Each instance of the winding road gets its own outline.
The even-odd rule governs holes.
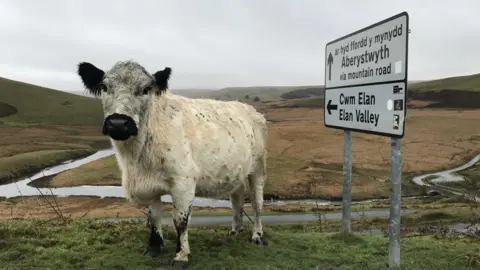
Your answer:
[[[420,186],[425,186],[432,187],[457,195],[464,195],[464,193],[459,189],[448,187],[444,185],[438,184],[444,182],[455,182],[466,181],[463,177],[459,175],[453,175],[453,173],[467,169],[473,166],[480,161],[480,154],[479,154],[467,163],[463,165],[456,168],[434,173],[427,174],[414,177],[412,180],[414,183]],[[480,204],[480,197],[471,195],[467,198]],[[436,177],[431,179],[426,182],[423,180],[428,177]]]
[[[291,214],[289,215],[268,215],[262,216],[262,223],[267,224],[290,223],[316,221],[320,218],[314,214]],[[188,225],[194,226],[217,225],[231,225],[232,220],[232,216],[196,216],[194,211]],[[360,219],[362,216],[367,218],[378,217],[389,217],[389,210],[370,210],[372,211],[352,212],[351,215],[352,219]],[[145,217],[134,217],[128,218],[116,217],[114,218],[97,218],[98,221],[116,222],[130,220],[145,222]],[[328,213],[321,216],[322,220],[341,220],[342,216],[342,213]],[[164,216],[162,220],[162,224],[167,225],[174,225],[171,216]],[[401,215],[410,214],[415,213],[415,210],[402,210]],[[249,218],[244,215],[244,223],[250,222]]]

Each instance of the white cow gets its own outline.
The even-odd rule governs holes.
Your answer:
[[[138,63],[130,61],[116,63],[109,71],[105,72],[90,63],[83,62],[78,65],[78,73],[87,90],[96,97],[101,96],[104,112],[103,134],[110,136],[122,175],[122,185],[129,200],[141,206],[148,206],[153,221],[148,246],[143,254],[156,257],[163,246],[161,223],[162,207],[161,196],[167,194],[172,196],[174,225],[177,231],[177,248],[173,263],[176,267],[187,267],[190,250],[188,239],[188,221],[191,215],[192,202],[195,196],[218,198],[230,197],[233,210],[231,234],[235,234],[243,228],[243,217],[244,191],[248,190],[254,213],[253,242],[260,245],[263,241],[263,231],[260,215],[263,205],[263,191],[266,175],[266,146],[267,134],[266,119],[251,106],[237,101],[220,101],[208,99],[192,99],[176,95],[167,90],[171,69],[166,68],[151,75]]]

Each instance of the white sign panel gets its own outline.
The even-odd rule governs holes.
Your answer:
[[[409,21],[408,13],[404,12],[380,22],[328,43],[325,50],[325,123],[327,127],[343,129],[401,138],[404,134],[404,122],[406,111],[408,56],[408,43]]]
[[[396,136],[400,136],[403,134],[406,102],[404,98],[405,83],[396,83],[354,87],[350,88],[337,88],[325,92],[325,99],[327,102],[325,109],[325,119],[329,125],[353,130],[359,130]]]
[[[343,38],[330,42],[326,46],[325,64],[326,78],[325,88],[328,88],[388,81],[398,81],[406,79],[407,46],[408,28],[408,14],[403,14],[380,24],[371,26],[366,29]]]

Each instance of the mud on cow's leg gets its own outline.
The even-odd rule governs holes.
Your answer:
[[[232,206],[233,217],[232,218],[232,226],[231,230],[229,234],[231,235],[235,235],[242,231],[243,229],[243,217],[244,195],[244,186],[241,186],[234,192],[230,195],[230,199]]]
[[[178,181],[183,185],[179,185],[172,188],[173,216],[173,222],[177,232],[177,242],[176,253],[172,265],[179,268],[186,268],[188,265],[188,256],[190,253],[188,238],[188,223],[191,216],[192,207],[195,191],[195,182],[189,182],[185,185],[184,179]]]
[[[253,209],[254,219],[253,233],[252,236],[251,241],[256,244],[264,244],[264,237],[261,217],[260,216],[263,206],[263,191],[266,173],[264,167],[249,176],[250,196],[251,204]]]
[[[163,205],[160,197],[158,200],[156,200],[149,205],[149,210],[148,210],[150,222],[150,230],[151,228],[148,244],[143,253],[145,256],[149,256],[154,257],[158,255],[164,247],[164,242],[162,230],[162,225]]]

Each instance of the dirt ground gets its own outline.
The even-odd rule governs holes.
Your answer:
[[[84,218],[113,217],[133,217],[144,216],[145,209],[136,207],[125,199],[108,197],[104,198],[88,196],[53,197],[51,196],[27,196],[23,197],[17,197],[6,200],[0,201],[0,220],[19,219],[49,219],[60,218],[59,213],[63,214],[65,217],[73,219]],[[303,204],[296,204],[285,207],[264,205],[264,211],[285,212],[300,212],[311,211],[314,206]],[[194,215],[201,214],[206,214],[231,213],[231,208],[193,207]],[[171,213],[172,209],[172,205],[168,203],[164,203],[164,212]],[[318,206],[321,211],[332,211],[335,207],[330,206]],[[245,207],[245,211],[250,212],[252,207]]]

